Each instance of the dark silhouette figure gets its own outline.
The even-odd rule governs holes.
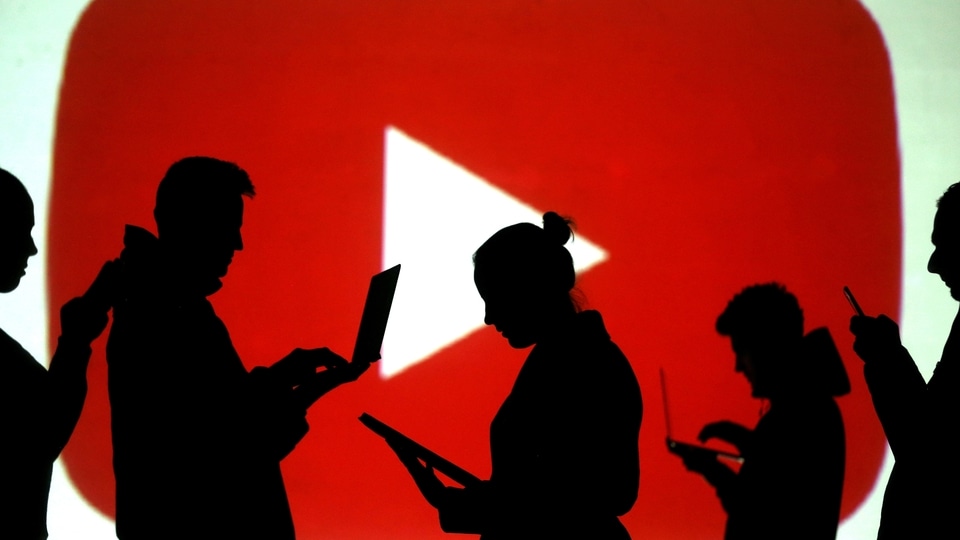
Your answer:
[[[855,335],[854,349],[864,362],[864,374],[877,414],[896,461],[884,494],[878,538],[883,540],[906,538],[946,538],[958,533],[955,511],[960,503],[957,487],[960,482],[960,462],[957,458],[953,429],[960,425],[960,313],[954,321],[940,360],[929,382],[925,382],[908,352],[901,343],[897,324],[886,316],[853,316],[850,329]],[[927,270],[940,276],[955,300],[960,300],[960,184],[953,184],[939,200],[932,236],[933,250]]]
[[[79,418],[87,391],[86,370],[91,353],[90,343],[104,330],[108,320],[109,290],[117,270],[114,263],[107,263],[86,295],[68,301],[61,309],[61,334],[48,370],[40,364],[11,337],[0,329],[0,432],[3,441],[0,447],[0,538],[21,539],[43,539],[47,537],[46,519],[47,503],[53,464],[70,437]],[[26,270],[28,258],[38,253],[30,232],[34,224],[33,202],[21,182],[6,170],[0,169],[0,292],[7,293],[17,288]]]
[[[629,535],[618,519],[630,509],[637,498],[639,483],[638,438],[642,413],[640,389],[629,362],[607,334],[599,313],[592,311],[579,312],[570,295],[575,279],[571,256],[563,245],[570,237],[569,223],[552,211],[544,216],[544,228],[525,223],[503,228],[482,245],[474,255],[476,286],[486,305],[485,324],[494,325],[514,349],[534,346],[520,371],[513,388],[490,426],[492,473],[490,480],[464,489],[443,486],[430,466],[422,464],[414,450],[396,441],[389,441],[412,475],[428,502],[438,509],[443,531],[480,534],[484,540],[546,538],[629,539]]]
[[[777,283],[750,286],[734,297],[717,320],[716,329],[721,335],[729,336],[736,359],[736,371],[743,373],[751,385],[753,397],[769,400],[769,407],[753,430],[727,420],[706,425],[698,435],[702,443],[715,438],[728,442],[737,448],[744,462],[737,473],[714,454],[695,447],[680,446],[673,450],[682,457],[687,468],[702,475],[713,486],[728,517],[724,537],[728,540],[785,538],[835,539],[838,525],[845,464],[845,437],[841,414],[833,397],[849,393],[849,381],[833,342],[826,329],[818,329],[804,337],[802,312],[795,297]]]
[[[234,164],[206,157],[191,157],[172,164],[159,186],[154,214],[159,236],[128,225],[122,254],[123,280],[121,299],[117,302],[107,350],[117,502],[117,534],[120,539],[169,538],[293,539],[295,535],[279,463],[307,432],[306,407],[326,392],[344,382],[355,380],[370,364],[350,364],[327,349],[297,350],[270,367],[246,370],[232,344],[227,330],[206,298],[219,290],[235,251],[242,249],[243,197],[255,193],[247,173]]]

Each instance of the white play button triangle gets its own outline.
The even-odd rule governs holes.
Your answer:
[[[498,229],[519,222],[541,224],[543,212],[527,205],[397,129],[388,126],[385,133],[384,216],[383,262],[385,269],[402,262],[402,269],[384,341],[380,366],[382,378],[390,377],[483,327],[484,306],[473,284],[472,253]],[[605,260],[608,254],[578,233],[573,242],[567,244],[579,273]]]

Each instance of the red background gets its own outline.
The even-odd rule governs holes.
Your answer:
[[[735,292],[751,283],[778,279],[798,295],[809,327],[829,325],[847,362],[854,392],[840,400],[847,428],[848,454],[843,513],[850,514],[873,485],[885,448],[846,328],[850,311],[839,290],[848,283],[868,312],[898,313],[900,278],[899,166],[889,60],[877,27],[860,4],[850,1],[716,3],[688,0],[573,2],[533,1],[377,1],[226,2],[99,0],[86,11],[71,41],[58,113],[49,245],[50,312],[85,288],[102,260],[118,255],[124,222],[152,226],[153,194],[166,167],[181,156],[203,154],[236,161],[249,171],[260,194],[246,206],[244,245],[214,302],[247,366],[270,363],[296,346],[329,346],[344,353],[351,349],[368,277],[381,268],[383,131],[390,124],[537,208],[557,210],[576,218],[584,235],[608,251],[611,259],[584,274],[579,284],[591,307],[602,310],[612,336],[632,361],[645,395],[640,499],[624,521],[635,537],[719,537],[724,517],[712,490],[667,453],[657,370],[662,365],[669,375],[674,435],[690,440],[705,422],[727,417],[752,426],[760,406],[734,368],[729,344],[713,332],[714,319]],[[487,329],[385,382],[374,373],[320,401],[310,412],[311,432],[283,465],[300,538],[441,537],[436,517],[385,445],[354,419],[364,410],[375,415],[481,476],[489,475],[487,430],[524,357]],[[99,348],[89,370],[90,393],[80,425],[64,454],[70,476],[90,503],[112,515],[113,495],[105,363]]]

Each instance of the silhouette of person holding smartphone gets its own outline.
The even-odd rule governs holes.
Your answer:
[[[235,252],[243,248],[241,229],[245,197],[252,197],[255,191],[247,173],[235,164],[207,157],[189,157],[172,164],[159,185],[154,213],[159,235],[128,225],[121,257],[123,284],[108,342],[107,353],[117,499],[117,535],[121,540],[163,538],[293,539],[295,534],[279,463],[307,432],[306,407],[325,393],[343,383],[357,379],[370,364],[351,364],[327,349],[296,350],[270,367],[247,371],[232,344],[227,329],[206,298],[219,290]]]
[[[10,336],[0,329],[0,423],[3,443],[0,447],[0,493],[4,502],[0,505],[0,538],[35,540],[47,538],[46,513],[53,464],[68,441],[80,416],[87,390],[86,370],[91,353],[90,345],[103,331],[108,321],[109,291],[116,274],[116,264],[107,262],[86,295],[68,301],[61,309],[61,333],[48,370],[40,364]],[[17,288],[26,271],[28,258],[39,253],[31,235],[34,224],[34,207],[28,192],[16,177],[4,169],[0,169],[0,293],[9,293]]]
[[[638,435],[643,411],[639,386],[629,362],[607,333],[598,311],[579,311],[570,294],[576,280],[572,259],[564,245],[571,235],[569,223],[554,212],[545,213],[543,229],[527,222],[506,227],[487,240],[474,254],[476,287],[486,306],[485,323],[494,326],[514,349],[532,348],[511,391],[490,426],[492,468],[491,480],[463,489],[443,486],[430,465],[422,464],[414,450],[400,442],[388,440],[410,472],[427,501],[438,509],[443,531],[480,534],[482,539],[577,538],[606,539],[630,538],[617,517],[627,513],[637,498],[639,483]]]
[[[878,538],[882,540],[905,538],[951,538],[958,530],[955,514],[960,501],[957,488],[960,483],[960,461],[955,457],[957,445],[954,439],[954,428],[960,425],[960,313],[954,321],[940,359],[930,380],[925,382],[909,353],[901,343],[898,325],[887,316],[853,316],[850,328],[855,336],[854,350],[864,362],[864,375],[872,400],[895,460],[884,494]],[[960,300],[960,184],[952,184],[938,202],[931,239],[934,247],[928,263],[928,271],[940,276],[954,300]]]
[[[736,359],[736,371],[744,374],[752,387],[752,397],[769,400],[769,407],[753,430],[728,420],[707,424],[698,436],[702,443],[717,438],[735,446],[743,460],[738,473],[710,452],[698,447],[678,446],[673,452],[681,456],[687,469],[702,475],[713,486],[728,517],[724,536],[726,540],[781,538],[835,539],[838,526],[845,465],[845,438],[842,418],[834,397],[849,393],[849,382],[841,360],[826,329],[819,329],[804,337],[803,315],[796,298],[778,283],[749,286],[734,297],[717,320],[716,329],[722,336],[729,336]]]

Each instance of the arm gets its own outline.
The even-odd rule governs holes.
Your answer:
[[[421,461],[413,447],[407,445],[401,439],[385,438],[387,442],[407,469],[424,498],[429,504],[438,510],[442,530],[449,533],[482,534],[489,505],[489,483],[485,481],[467,488],[446,487],[437,477],[435,470],[427,463]]]
[[[316,400],[340,385],[355,380],[369,367],[369,363],[350,363],[327,348],[315,349],[302,349],[298,348],[268,368],[255,368],[250,374],[249,388],[251,407],[249,414],[255,424],[250,432],[250,444],[261,447],[272,457],[279,460],[288,455],[307,432],[306,411]]]
[[[931,402],[926,383],[908,352],[901,344],[897,324],[882,314],[876,318],[855,316],[851,321],[851,330],[856,336],[854,349],[864,362],[864,376],[869,388],[876,412],[895,457],[899,460],[922,460],[925,451],[931,444],[931,437],[938,436],[935,427],[938,410]]]
[[[117,278],[118,264],[115,260],[105,264],[88,291],[82,296],[68,301],[61,309],[61,335],[49,366],[48,377],[49,384],[46,397],[46,414],[48,421],[46,451],[51,453],[51,459],[56,458],[68,441],[79,419],[87,392],[86,371],[91,354],[91,344],[104,330],[108,322],[107,312],[110,308],[110,292]]]

